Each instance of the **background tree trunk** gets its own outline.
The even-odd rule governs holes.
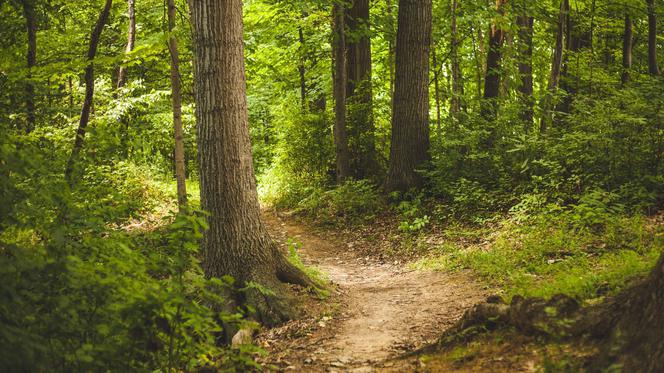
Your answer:
[[[187,202],[186,185],[186,181],[183,127],[182,121],[181,104],[181,79],[179,69],[179,54],[177,40],[173,32],[176,25],[176,13],[175,0],[168,0],[168,26],[170,34],[168,43],[171,60],[170,76],[172,92],[172,102],[174,133],[174,145],[175,171],[177,186],[178,206],[181,212],[185,207]]]
[[[484,92],[481,110],[482,117],[489,123],[489,134],[482,141],[482,145],[485,149],[489,149],[493,147],[497,136],[495,122],[498,110],[498,104],[497,99],[500,94],[501,79],[502,73],[501,69],[502,53],[502,48],[505,37],[505,31],[500,28],[498,22],[494,21],[490,27],[489,36],[489,42],[487,54],[487,59],[484,83]],[[503,6],[507,0],[496,0],[496,10],[500,16],[504,11]]]
[[[298,35],[300,50],[300,56],[299,60],[298,69],[300,88],[300,96],[301,106],[304,111],[307,107],[306,90],[306,86],[305,73],[306,73],[305,66],[305,41],[302,26],[298,26]],[[304,20],[304,15],[302,17]]]
[[[649,71],[650,75],[659,75],[660,71],[657,62],[657,20],[655,4],[655,0],[646,0],[648,12],[648,61]]]
[[[385,186],[386,191],[405,190],[421,185],[421,177],[415,170],[429,159],[429,53],[431,42],[432,4],[431,0],[399,0],[396,53],[396,72],[393,105],[390,164]]]
[[[135,0],[128,0],[128,13],[129,23],[127,33],[127,42],[125,50],[125,54],[132,52],[134,48],[136,33],[135,4]],[[120,66],[118,71],[117,84],[117,88],[120,88],[124,86],[126,82],[126,67]],[[170,18],[169,21],[170,24]]]
[[[456,122],[457,116],[461,109],[461,98],[463,94],[463,86],[461,69],[458,51],[460,41],[459,41],[457,29],[457,24],[458,0],[451,0],[450,6],[451,22],[450,20],[451,28],[450,53],[451,75],[451,81],[452,93],[450,101],[450,116],[454,123]]]
[[[534,104],[533,93],[533,73],[532,68],[533,38],[533,30],[534,18],[528,15],[524,5],[520,15],[517,17],[519,42],[519,63],[518,67],[520,80],[518,89],[520,93],[523,107],[521,117],[524,123],[524,129],[528,133],[532,125],[534,113],[533,108]]]
[[[344,38],[347,56],[346,70],[347,74],[347,89],[346,93],[347,115],[347,122],[351,168],[354,177],[360,179],[374,175],[377,170],[375,158],[375,147],[372,99],[371,66],[371,44],[369,32],[369,0],[354,0],[351,6],[345,13],[346,28],[349,34]]]
[[[567,19],[569,15],[569,0],[561,0],[556,37],[556,43],[552,59],[552,66],[544,101],[542,105],[543,113],[540,126],[540,132],[545,133],[552,120],[552,115],[549,111],[551,110],[553,98],[558,88],[563,60],[564,38],[566,34],[567,24],[568,26]]]
[[[205,231],[202,243],[202,267],[208,277],[232,276],[240,287],[255,283],[274,291],[273,296],[251,286],[240,294],[234,294],[232,299],[237,304],[251,305],[256,312],[256,317],[268,325],[273,325],[294,316],[294,309],[285,282],[311,286],[311,281],[300,271],[288,262],[271,239],[261,218],[256,189],[248,124],[243,42],[242,0],[215,1],[211,0],[190,1],[194,37],[196,118],[198,135],[201,201],[202,208],[210,213],[208,220],[209,229]]]
[[[36,64],[37,41],[36,37],[37,29],[35,6],[34,0],[23,0],[22,3],[24,16],[26,20],[27,44],[27,80],[25,88],[26,92],[26,125],[25,129],[26,133],[30,133],[35,127],[35,92],[34,85],[32,81],[32,69]]]
[[[96,55],[98,45],[101,34],[109,16],[112,0],[106,0],[104,7],[101,12],[91,34],[87,55],[88,65],[85,71],[85,97],[83,102],[79,124],[76,134],[75,140],[72,151],[66,165],[65,172],[65,177],[70,185],[74,185],[72,175],[74,166],[83,145],[93,100],[94,92],[94,59]]]
[[[632,50],[633,34],[632,23],[630,15],[626,13],[624,21],[623,46],[622,55],[622,65],[623,69],[621,77],[621,81],[623,85],[630,81],[630,72],[632,64]]]
[[[351,173],[346,124],[346,66],[344,14],[343,6],[336,1],[333,6],[333,34],[332,38],[334,55],[334,74],[333,78],[335,103],[334,141],[336,154],[336,177],[338,184],[349,178]]]

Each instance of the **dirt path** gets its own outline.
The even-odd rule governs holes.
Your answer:
[[[317,233],[291,219],[283,219],[267,213],[266,218],[272,234],[282,242],[290,237],[303,245],[299,253],[306,265],[314,266],[324,271],[335,286],[333,298],[338,307],[329,314],[333,316],[314,320],[312,325],[287,325],[281,330],[274,330],[261,337],[269,351],[273,363],[283,370],[370,372],[396,366],[390,359],[434,341],[473,304],[484,298],[484,293],[467,275],[409,270],[402,265],[395,265],[357,256],[341,239],[329,233]]]

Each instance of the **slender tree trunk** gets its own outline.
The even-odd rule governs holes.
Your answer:
[[[178,207],[182,212],[187,204],[186,183],[185,158],[183,129],[181,107],[181,79],[179,69],[179,54],[177,40],[173,33],[176,25],[176,13],[175,0],[168,0],[168,25],[170,34],[168,43],[171,60],[171,72],[170,76],[172,92],[172,101],[174,132],[174,148],[175,172],[177,185]]]
[[[239,288],[247,288],[229,299],[231,310],[237,304],[248,305],[256,312],[255,317],[269,325],[283,321],[295,315],[286,282],[307,285],[313,284],[304,274],[289,263],[271,239],[260,215],[253,165],[249,132],[244,61],[242,10],[242,0],[199,0],[190,2],[194,45],[195,93],[201,196],[201,207],[210,214],[207,219],[209,228],[204,232],[202,243],[202,267],[208,277],[232,276]],[[270,293],[258,290],[252,283],[271,289]]]
[[[434,73],[434,92],[436,112],[436,132],[438,139],[438,144],[442,144],[442,137],[441,114],[441,102],[440,98],[439,77],[439,73],[435,44],[434,44],[431,49],[433,69]]]
[[[632,57],[633,35],[633,31],[631,18],[629,14],[626,14],[624,20],[623,46],[622,55],[622,65],[623,69],[621,77],[621,81],[623,85],[629,82],[630,78],[630,72],[632,65]]]
[[[392,99],[394,95],[395,67],[395,56],[396,34],[393,10],[391,0],[386,0],[386,5],[387,9],[389,26],[388,55],[389,72],[390,86],[389,90],[390,98]]]
[[[390,164],[385,186],[386,191],[404,191],[421,185],[422,178],[415,170],[429,159],[429,52],[431,43],[432,5],[431,0],[399,0],[396,53],[396,73],[392,123]]]
[[[520,81],[518,89],[521,95],[522,107],[521,118],[524,123],[524,129],[528,133],[532,125],[534,113],[533,82],[532,60],[533,46],[533,29],[534,17],[527,15],[527,9],[522,9],[522,13],[517,17],[519,42],[519,71]]]
[[[564,38],[567,32],[567,28],[568,24],[567,19],[569,16],[569,0],[560,0],[560,8],[558,22],[557,26],[556,43],[552,60],[552,66],[547,88],[547,92],[542,107],[544,112],[540,124],[540,132],[542,133],[546,132],[552,118],[549,112],[551,109],[553,98],[558,88],[563,60]]]
[[[135,4],[135,0],[128,0],[128,13],[129,23],[127,33],[127,42],[125,50],[125,54],[132,52],[134,48],[136,33]],[[126,67],[120,66],[118,71],[117,84],[117,88],[120,88],[124,86],[126,82]]]
[[[334,83],[335,110],[334,139],[336,155],[336,178],[338,183],[345,181],[350,175],[350,160],[346,124],[346,83],[347,79],[346,70],[346,66],[344,13],[343,6],[339,3],[335,1],[333,8],[333,35],[332,39],[333,43],[334,59],[334,75],[333,79]]]
[[[87,55],[88,64],[85,70],[85,76],[84,78],[86,87],[84,101],[82,107],[79,124],[71,154],[67,162],[65,170],[65,177],[70,185],[73,185],[73,172],[75,163],[82,148],[93,102],[94,90],[94,59],[96,55],[98,45],[101,34],[109,16],[112,0],[106,0],[105,4],[94,27],[90,38]]]
[[[36,63],[37,41],[36,37],[37,29],[35,9],[35,5],[34,0],[23,0],[22,2],[24,15],[26,20],[26,28],[28,44],[27,45],[27,80],[25,88],[26,98],[26,112],[27,118],[25,130],[29,134],[35,127],[35,89],[32,80],[32,70]]]
[[[376,175],[377,169],[377,162],[376,162],[372,97],[371,43],[369,33],[369,0],[354,0],[351,6],[345,13],[346,28],[350,35],[345,37],[345,43],[347,58],[346,70],[347,74],[347,85],[346,98],[347,108],[349,148],[352,175],[356,178],[360,179]]]
[[[461,74],[461,68],[458,53],[459,44],[460,42],[458,37],[457,24],[458,0],[451,0],[450,4],[451,24],[450,56],[451,70],[451,81],[452,93],[450,103],[450,116],[454,123],[457,119],[457,115],[461,109],[461,98],[463,94],[463,84]]]
[[[648,12],[648,59],[649,73],[654,76],[660,74],[660,72],[657,61],[657,20],[655,4],[655,0],[646,0]]]
[[[298,28],[298,32],[300,49],[300,56],[298,68],[300,85],[300,96],[301,106],[304,111],[307,106],[306,94],[305,65],[305,42],[303,30],[301,24]]]

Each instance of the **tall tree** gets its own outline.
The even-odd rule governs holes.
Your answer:
[[[65,172],[65,177],[71,186],[73,183],[72,175],[75,163],[83,146],[84,140],[92,106],[94,93],[94,62],[100,38],[104,27],[108,19],[112,4],[112,0],[106,0],[104,7],[101,12],[92,31],[90,38],[87,55],[88,64],[85,70],[85,96],[81,112],[80,118],[72,151],[66,165]]]
[[[125,55],[133,51],[135,42],[136,34],[135,2],[135,0],[128,0],[128,6],[127,13],[129,21],[127,32],[127,42],[125,50]],[[126,82],[126,67],[120,66],[118,71],[117,84],[117,88],[120,88],[124,86]]]
[[[490,26],[489,35],[489,42],[484,83],[484,96],[485,101],[482,107],[482,115],[487,121],[491,121],[495,120],[498,109],[496,99],[499,97],[502,71],[501,73],[502,48],[505,36],[505,32],[501,27],[499,19],[495,19]],[[495,6],[498,18],[504,14],[504,6],[508,0],[496,0]],[[492,133],[487,141],[489,146],[493,142],[493,137],[496,135]]]
[[[520,94],[523,108],[521,113],[521,117],[524,123],[526,132],[528,132],[533,122],[534,111],[533,108],[534,104],[533,95],[533,70],[532,65],[533,43],[533,32],[534,18],[528,14],[527,4],[526,0],[519,3],[520,9],[517,18],[519,46],[519,60],[518,67],[520,80],[518,89]]]
[[[567,20],[569,11],[569,0],[560,0],[560,7],[557,24],[556,41],[552,58],[552,65],[544,101],[542,105],[544,113],[542,116],[540,126],[540,132],[542,133],[546,132],[551,120],[552,113],[548,113],[551,109],[553,98],[558,88],[563,60],[564,40],[568,24]]]
[[[353,0],[350,8],[346,9],[345,18],[347,34],[345,38],[347,61],[346,67],[347,73],[347,87],[346,98],[347,108],[349,148],[351,163],[352,176],[361,179],[376,173],[374,125],[372,99],[371,68],[372,63],[371,56],[371,45],[369,29],[369,0]]]
[[[406,190],[421,185],[421,177],[415,170],[429,159],[429,52],[431,43],[432,5],[431,0],[400,0],[397,25],[396,64],[395,89],[392,108],[392,129],[389,171],[384,185],[387,191]]]
[[[629,13],[626,13],[624,19],[623,45],[622,54],[622,64],[623,70],[621,76],[621,81],[623,85],[627,83],[630,79],[630,72],[632,65],[633,32],[632,21]]]
[[[27,42],[27,66],[28,70],[27,75],[27,82],[25,88],[26,92],[26,109],[27,119],[25,129],[27,133],[31,132],[35,127],[35,89],[32,81],[32,69],[36,64],[37,42],[37,25],[35,7],[35,0],[22,0],[23,13],[26,21]]]
[[[451,84],[452,92],[450,100],[450,116],[454,121],[461,108],[461,98],[463,94],[463,87],[461,66],[458,52],[460,41],[458,35],[457,24],[458,0],[451,0],[450,3],[450,39],[450,54],[451,76]]]
[[[342,182],[351,176],[350,159],[346,123],[346,83],[347,79],[345,41],[345,21],[343,5],[336,0],[332,8],[333,15],[333,33],[332,38],[334,59],[333,92],[335,100],[335,120],[333,129],[336,158],[336,176],[337,182]]]
[[[175,0],[168,0],[168,14],[169,42],[168,42],[171,61],[170,76],[172,92],[172,102],[174,133],[174,145],[175,171],[177,187],[178,205],[180,210],[182,211],[187,202],[185,165],[184,142],[181,106],[181,80],[179,68],[179,54],[177,40],[174,34],[174,30],[176,25],[176,13]]]
[[[271,239],[261,217],[257,195],[249,133],[244,60],[242,0],[190,0],[194,41],[195,92],[201,196],[201,207],[209,212],[207,229],[202,240],[203,268],[208,277],[232,276],[239,287],[246,289],[239,294],[230,294],[230,307],[241,304],[250,305],[256,312],[255,317],[270,326],[294,316],[294,305],[290,302],[289,289],[284,283],[293,283],[307,286],[312,284],[306,275],[289,263]],[[267,287],[271,292],[261,291]]]
[[[649,71],[650,75],[659,75],[660,73],[659,67],[657,61],[657,17],[656,13],[655,0],[646,0],[648,13],[648,61]]]

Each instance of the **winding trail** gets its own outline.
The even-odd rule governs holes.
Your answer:
[[[291,329],[303,328],[307,331],[285,338],[285,330],[273,330],[263,338],[272,358],[271,362],[282,370],[297,370],[309,372],[366,372],[390,370],[399,370],[392,359],[422,346],[433,342],[471,306],[485,297],[484,291],[466,274],[409,270],[402,265],[384,263],[369,257],[360,257],[340,238],[330,232],[318,233],[290,218],[277,217],[272,213],[265,213],[265,219],[273,236],[280,242],[285,243],[290,238],[302,244],[299,253],[306,265],[315,266],[327,274],[335,287],[332,299],[337,301],[337,306],[331,316],[316,320],[313,326],[287,325],[282,328]]]

